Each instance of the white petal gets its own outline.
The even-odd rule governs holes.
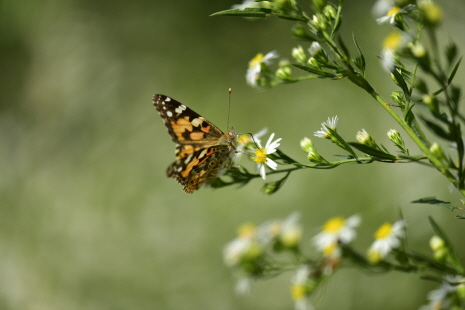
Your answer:
[[[266,144],[265,145],[265,149],[267,149],[271,142],[274,137],[275,133],[272,133],[269,138]]]
[[[266,64],[270,64],[270,60],[275,58],[279,57],[279,55],[276,50],[274,50],[268,53],[264,56],[263,61]]]
[[[266,159],[266,163],[271,169],[276,170],[277,166],[277,163],[272,160],[268,158]]]
[[[260,164],[259,171],[260,169],[260,174],[264,180],[266,179],[266,175],[265,166],[264,164]]]

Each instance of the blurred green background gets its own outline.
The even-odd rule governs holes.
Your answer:
[[[282,138],[282,150],[303,162],[306,156],[299,148],[300,138],[312,135],[329,116],[339,115],[338,131],[352,142],[358,129],[365,128],[378,141],[393,150],[385,134],[389,128],[400,129],[367,94],[347,81],[317,80],[279,87],[265,92],[246,87],[245,77],[248,61],[258,53],[276,49],[285,58],[290,58],[290,50],[298,44],[290,38],[290,22],[271,18],[260,21],[208,16],[239,2],[229,1],[78,1],[0,1],[0,85],[2,93],[0,116],[0,309],[140,309],[294,309],[289,294],[290,274],[255,284],[250,295],[238,297],[234,292],[234,279],[222,262],[222,247],[235,236],[236,227],[245,222],[260,223],[271,218],[282,218],[296,210],[300,211],[305,229],[304,245],[309,247],[309,240],[329,217],[360,214],[364,220],[355,243],[362,251],[369,246],[375,229],[385,221],[397,221],[401,210],[409,225],[408,231],[411,248],[428,253],[428,241],[432,233],[426,217],[433,216],[457,245],[463,245],[464,224],[454,219],[454,215],[436,207],[409,204],[411,200],[431,195],[459,204],[459,195],[448,192],[448,182],[432,169],[419,165],[348,165],[328,171],[307,170],[293,173],[282,190],[270,197],[261,194],[262,180],[255,180],[244,188],[202,189],[188,196],[175,181],[165,178],[165,168],[173,161],[174,146],[151,102],[153,93],[166,94],[188,105],[225,130],[227,119],[228,88],[233,87],[231,123],[239,132],[256,132],[265,126]],[[436,284],[399,272],[374,277],[353,269],[342,269],[313,300],[318,309],[412,309],[426,303],[426,295]],[[352,31],[356,35],[368,61],[368,77],[386,100],[395,87],[380,66],[377,56],[389,26],[377,26],[371,13],[372,1],[346,1],[342,34],[349,44]],[[463,32],[464,1],[438,1],[446,13],[441,32],[441,41],[455,40],[462,52],[465,44]],[[340,151],[328,142],[315,138],[318,150],[328,158]],[[457,83],[463,83],[465,76],[462,68],[457,75]],[[465,249],[459,248],[460,257],[465,258]]]

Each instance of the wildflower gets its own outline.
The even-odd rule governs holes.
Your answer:
[[[301,64],[305,64],[307,60],[307,57],[302,47],[302,46],[299,45],[299,46],[292,49],[292,56],[297,62]]]
[[[384,16],[381,17],[376,19],[376,20],[378,24],[382,24],[388,21],[391,25],[395,25],[396,17],[400,16],[399,17],[412,11],[416,8],[413,4],[408,4],[410,5],[405,6],[402,8],[395,6],[391,6],[387,12],[386,11]]]
[[[244,10],[246,8],[260,7],[260,3],[256,2],[253,0],[244,0],[242,4],[236,4],[231,7],[233,9],[237,9]]]
[[[448,258],[449,252],[447,247],[443,239],[436,235],[430,239],[430,246],[433,251],[433,254],[436,261],[443,262]]]
[[[396,54],[397,52],[405,47],[410,40],[409,36],[405,33],[393,32],[387,36],[383,42],[383,48],[381,52],[381,56],[380,57],[384,66],[388,71],[393,71],[397,55]]]
[[[453,298],[448,298],[452,294],[456,292],[461,288],[463,288],[465,284],[465,279],[461,276],[445,276],[441,285],[438,289],[429,292],[428,295],[429,304],[419,308],[423,310],[448,309],[451,308],[450,301]]]
[[[404,154],[408,154],[408,150],[406,149],[405,144],[403,139],[398,131],[394,129],[390,129],[387,133],[387,134],[389,138]]]
[[[243,153],[245,148],[255,148],[255,144],[254,142],[259,143],[261,142],[260,138],[264,135],[265,135],[268,129],[266,127],[262,129],[257,133],[252,135],[248,134],[242,134],[238,137],[238,141],[237,152],[235,160],[238,161],[241,156]]]
[[[314,135],[321,138],[325,138],[330,139],[331,135],[327,128],[332,128],[330,129],[336,130],[336,128],[338,121],[338,117],[336,116],[331,118],[330,119],[329,117],[327,121],[321,124],[322,126],[322,128],[318,131],[314,133]]]
[[[351,242],[356,236],[355,228],[359,225],[361,220],[358,215],[354,215],[346,219],[340,217],[336,217],[331,219],[327,221],[323,227],[322,231],[313,238],[314,246],[320,251],[327,257],[338,257],[341,255],[340,244],[347,244]]]
[[[357,133],[356,138],[359,143],[363,144],[376,149],[379,149],[379,147],[376,143],[375,141],[368,133],[365,129],[363,129]]]
[[[238,237],[233,240],[226,245],[223,251],[223,256],[225,264],[230,267],[240,266],[243,261],[252,261],[259,257],[262,253],[262,248],[260,244],[255,240],[256,229],[255,225],[249,224],[245,224],[239,228]]]
[[[314,41],[311,45],[308,51],[311,57],[309,60],[309,64],[311,62],[317,62],[319,66],[321,64],[323,65],[328,63],[328,56],[321,46],[318,42]]]
[[[261,53],[257,54],[249,63],[249,67],[247,71],[246,77],[247,83],[253,87],[257,87],[257,81],[259,77],[260,73],[262,69],[262,64],[267,65],[271,64],[271,60],[276,58],[279,56],[277,52],[276,51],[272,51],[264,55]]]
[[[267,155],[274,153],[280,144],[281,138],[278,139],[272,142],[275,134],[272,133],[266,144],[264,148],[261,145],[257,140],[257,144],[259,148],[255,150],[254,156],[254,160],[256,163],[256,170],[258,170],[265,181],[266,177],[265,164],[270,168],[274,170],[277,168],[277,163],[268,157]]]
[[[292,80],[292,70],[291,63],[287,60],[281,60],[278,65],[279,67],[276,71],[275,73],[276,77],[277,77],[284,80]]]
[[[302,235],[302,228],[298,223],[300,215],[296,212],[291,213],[286,219],[282,221],[279,236],[280,241],[282,245],[288,248],[293,248],[297,247],[301,239]]]
[[[447,162],[447,159],[440,145],[435,142],[430,146],[430,150],[435,157],[443,162]]]
[[[321,50],[322,50],[322,48],[320,44],[318,42],[314,41],[311,45],[309,49],[308,50],[310,54],[310,56],[314,56],[315,54]]]
[[[375,234],[375,240],[368,251],[368,256],[369,260],[373,263],[377,263],[388,255],[395,248],[399,247],[400,243],[400,239],[404,234],[405,223],[402,219],[393,224],[389,223],[385,223],[379,228]]]
[[[311,308],[308,301],[307,297],[311,291],[311,288],[309,284],[309,279],[310,271],[307,265],[303,265],[298,268],[296,273],[292,281],[291,290],[291,295],[295,303],[295,310],[303,310]]]
[[[418,6],[420,10],[422,16],[425,23],[426,24],[433,27],[437,25],[442,21],[443,15],[442,10],[435,4],[431,1],[430,1],[423,0],[418,2]]]

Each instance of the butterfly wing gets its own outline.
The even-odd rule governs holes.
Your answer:
[[[184,186],[185,193],[191,193],[199,188],[202,184],[207,183],[223,173],[231,164],[235,154],[237,139],[237,133],[232,129],[225,134],[216,126],[189,108],[175,100],[164,95],[157,94],[153,96],[153,102],[160,115],[164,121],[172,140],[176,143],[176,161],[169,166],[167,170],[167,176],[175,179]]]
[[[157,94],[153,96],[153,103],[163,120],[173,141],[178,144],[176,147],[176,158],[180,159],[196,151],[215,144],[224,134],[220,129],[194,111],[170,97],[163,95]]]
[[[216,145],[214,146],[205,148],[198,150],[182,159],[178,159],[167,168],[167,176],[176,179],[176,181],[184,186],[183,190],[187,193],[191,193],[199,188],[203,184],[212,180],[223,173],[225,169],[229,168],[231,164],[233,154],[229,145]]]

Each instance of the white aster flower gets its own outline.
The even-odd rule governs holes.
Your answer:
[[[257,227],[254,225],[249,223],[241,226],[238,230],[238,237],[228,243],[225,247],[223,251],[223,256],[224,262],[227,266],[232,267],[240,265],[243,259],[253,259],[261,255],[262,251],[262,247],[256,240],[256,235]]]
[[[291,248],[296,247],[299,243],[301,239],[302,233],[302,228],[299,222],[300,214],[297,212],[292,212],[287,218],[283,220],[281,224],[281,228],[279,236],[281,243],[285,246]]]
[[[313,134],[316,136],[322,138],[326,138],[330,136],[330,134],[328,130],[327,129],[328,127],[334,130],[335,130],[339,119],[338,120],[338,116],[336,116],[331,118],[329,117],[327,121],[321,124],[322,126],[322,128],[318,131]]]
[[[384,258],[394,249],[400,246],[400,240],[404,235],[405,223],[402,219],[393,224],[389,223],[385,223],[379,228],[375,234],[375,240],[368,251],[368,256],[369,260],[373,263],[377,263]]]
[[[274,153],[280,144],[281,138],[274,141],[272,141],[274,137],[275,133],[272,133],[266,144],[264,148],[260,145],[262,144],[257,141],[257,143],[259,148],[255,150],[254,155],[254,160],[256,163],[256,170],[260,172],[260,174],[265,181],[266,178],[265,164],[270,168],[275,170],[278,164],[271,159],[266,156],[273,153]]]
[[[313,242],[316,248],[323,253],[326,257],[339,257],[341,253],[339,245],[342,244],[348,244],[356,237],[356,233],[355,228],[361,223],[361,218],[357,215],[353,215],[346,219],[340,217],[336,217],[331,219],[327,221],[323,227],[322,231],[313,238]]]
[[[303,265],[298,268],[296,273],[292,281],[291,290],[291,295],[295,303],[295,310],[303,310],[314,309],[311,305],[308,300],[309,288],[308,284],[310,272],[309,266]]]
[[[260,138],[264,135],[265,135],[268,129],[265,127],[257,133],[252,135],[253,139],[252,138],[249,134],[241,134],[238,138],[238,145],[236,151],[235,161],[237,162],[242,156],[246,147],[251,148],[254,146],[254,142],[252,141],[256,141],[257,143],[261,143],[261,142]]]
[[[449,302],[448,296],[453,293],[461,286],[465,286],[465,279],[461,276],[445,276],[443,281],[441,285],[438,289],[430,291],[428,294],[428,298],[429,302],[428,305],[423,305],[425,306],[420,307],[420,310],[428,310],[445,309],[449,309],[450,305],[450,300]],[[453,284],[457,284],[462,283],[458,285],[451,285]]]
[[[276,51],[272,51],[264,55],[261,53],[257,54],[249,63],[249,67],[247,71],[246,76],[247,83],[253,87],[257,87],[257,81],[259,77],[260,71],[261,73],[262,64],[268,65],[271,64],[271,60],[276,58],[280,56],[278,54]]]
[[[312,57],[323,48],[321,46],[319,43],[320,42],[314,41],[311,45],[309,49],[308,50],[309,53]]]
[[[233,9],[237,9],[244,10],[246,8],[260,7],[260,3],[256,2],[253,0],[244,0],[242,4],[236,4],[231,7]]]
[[[384,8],[385,12],[383,12],[382,17],[376,19],[377,23],[380,24],[384,23],[388,21],[392,26],[395,22],[395,19],[397,15],[405,14],[410,12],[414,10],[415,8],[414,4],[410,4],[402,8],[393,5],[389,7]]]

